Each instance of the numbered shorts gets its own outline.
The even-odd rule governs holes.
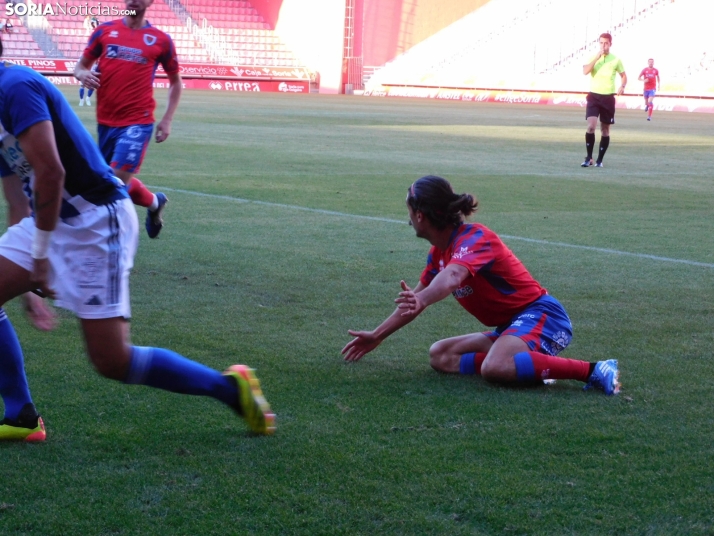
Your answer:
[[[510,323],[500,326],[496,330],[483,333],[493,341],[503,335],[512,335],[524,340],[531,351],[535,351],[555,356],[569,345],[572,339],[572,324],[565,310],[558,300],[549,295],[545,295],[529,305],[525,310],[513,317]]]
[[[586,101],[586,119],[590,117],[599,117],[601,123],[610,124],[615,124],[615,112],[616,102],[615,95],[604,95],[591,92],[587,94]]]
[[[130,199],[125,199],[102,206],[94,206],[76,217],[58,221],[57,226],[52,236],[48,258],[51,266],[50,285],[57,293],[56,305],[74,312],[81,319],[96,319],[120,317],[130,318],[129,274],[132,268],[138,240],[138,221],[135,209]],[[29,216],[10,228],[0,239],[0,255],[27,270],[32,271],[31,247],[35,231],[35,220]]]
[[[112,168],[133,173],[138,173],[150,141],[153,130],[153,124],[143,125],[135,125],[124,127],[111,127],[99,124],[98,129],[98,141],[101,152],[106,161]]]

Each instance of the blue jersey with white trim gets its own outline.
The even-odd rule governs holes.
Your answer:
[[[0,121],[7,133],[16,137],[34,124],[48,120],[52,122],[58,153],[65,172],[64,190],[60,218],[65,219],[73,217],[94,206],[103,205],[129,197],[121,180],[115,177],[111,168],[105,161],[94,141],[59,90],[43,76],[31,69],[22,66],[0,63]],[[15,158],[7,161],[8,153],[2,155],[8,166],[0,166],[0,172],[6,176],[8,168],[21,177],[27,189],[33,187],[34,177],[21,150],[19,143],[13,143],[12,149],[3,144],[3,148],[14,151]]]
[[[32,204],[32,186],[34,182],[34,173],[24,155],[17,139],[6,131],[0,123],[0,177],[6,177],[13,174],[17,175],[22,181],[24,192],[30,200],[30,204]]]

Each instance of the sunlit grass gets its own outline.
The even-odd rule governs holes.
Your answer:
[[[86,361],[75,321],[66,312],[56,333],[33,332],[14,303],[7,308],[22,341],[35,400],[48,425],[49,440],[43,445],[0,445],[6,463],[0,485],[0,534],[547,534],[711,534],[714,498],[713,391],[714,268],[644,257],[648,254],[714,265],[712,155],[706,147],[681,141],[714,135],[712,123],[693,116],[660,114],[661,121],[650,126],[672,142],[653,151],[639,113],[620,113],[606,170],[582,169],[582,110],[374,99],[185,93],[170,141],[150,147],[141,178],[156,189],[170,188],[165,230],[157,241],[142,236],[132,280],[134,344],[165,346],[219,370],[237,361],[253,365],[279,418],[274,438],[250,438],[243,423],[220,403],[111,382],[96,375]],[[587,360],[619,358],[624,391],[612,399],[565,380],[547,388],[523,389],[488,385],[479,379],[436,374],[428,365],[428,348],[436,339],[483,329],[451,299],[437,304],[357,364],[346,365],[339,356],[349,328],[370,329],[391,312],[400,280],[417,281],[429,247],[406,224],[404,197],[409,183],[425,173],[440,173],[481,199],[478,218],[500,233],[537,279],[564,303],[575,325],[575,339],[564,355]],[[613,249],[635,254],[629,256],[525,240],[521,238]],[[91,130],[94,110],[78,109]],[[540,135],[562,136],[556,144]]]

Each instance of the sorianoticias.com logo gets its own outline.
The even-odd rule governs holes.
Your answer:
[[[136,15],[135,10],[120,9],[114,5],[102,5],[101,3],[68,5],[67,3],[36,3],[29,1],[26,3],[7,3],[5,7],[5,16],[27,16],[67,15],[84,17],[89,16],[114,16]]]

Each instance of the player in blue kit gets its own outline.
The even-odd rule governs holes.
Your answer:
[[[60,92],[41,75],[25,67],[3,63],[0,67],[0,124],[18,140],[3,169],[21,176],[32,193],[33,215],[10,227],[0,239],[0,306],[17,296],[34,289],[55,300],[58,306],[72,310],[79,319],[89,359],[97,371],[105,377],[131,384],[141,384],[183,394],[204,395],[218,399],[236,410],[255,433],[268,434],[274,432],[274,416],[251,369],[244,365],[233,365],[223,374],[166,349],[131,345],[129,335],[130,300],[128,280],[138,240],[138,219],[123,183],[113,175],[93,140]],[[4,419],[0,423],[0,440],[43,441],[46,436],[44,425],[33,404],[24,370],[23,356],[16,333],[5,315],[0,317],[0,394],[5,405]]]

